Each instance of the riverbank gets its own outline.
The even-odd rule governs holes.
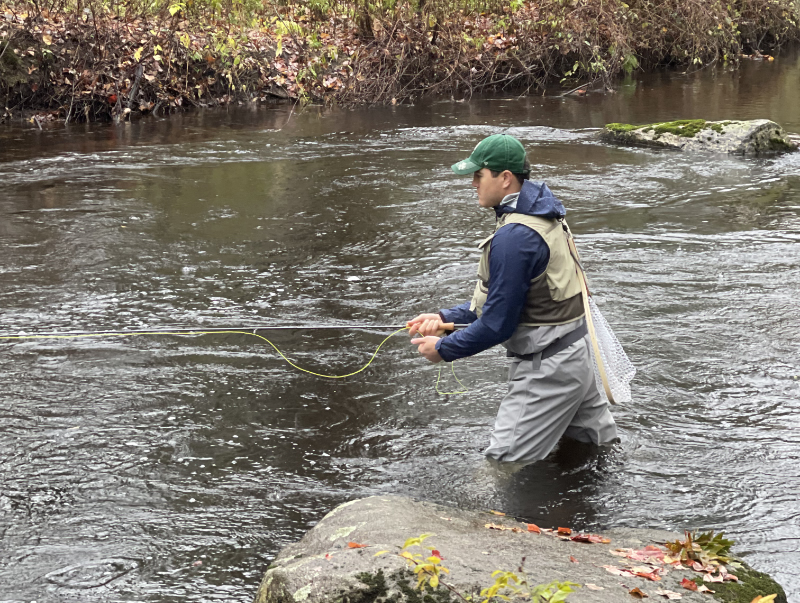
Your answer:
[[[426,95],[449,94],[460,100],[478,92],[501,90],[528,93],[560,81],[566,90],[610,87],[621,73],[676,64],[698,69],[717,63],[736,64],[743,56],[769,60],[776,49],[800,38],[800,5],[794,0],[759,0],[738,4],[632,1],[546,0],[537,3],[517,2],[485,12],[446,4],[393,4],[393,9],[328,4],[319,1],[264,8],[236,16],[222,9],[201,12],[196,4],[172,3],[145,13],[112,3],[72,6],[60,3],[51,10],[20,3],[0,3],[0,103],[6,120],[34,110],[33,122],[126,119],[146,113],[160,114],[196,107],[281,100],[341,105],[411,103]]]

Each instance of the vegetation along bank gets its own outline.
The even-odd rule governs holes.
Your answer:
[[[609,86],[620,73],[671,65],[699,69],[714,64],[736,64],[744,56],[768,59],[780,47],[800,39],[800,0],[179,0],[0,0],[0,120],[26,115],[37,124],[49,121],[121,120],[148,113],[163,114],[190,107],[281,99],[341,105],[413,102],[424,95],[445,94],[461,99],[478,92],[503,90],[526,94],[560,81],[566,90],[576,85]]]

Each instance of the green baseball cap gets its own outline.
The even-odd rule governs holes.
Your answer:
[[[508,170],[515,174],[525,174],[526,153],[522,144],[513,136],[506,134],[496,134],[483,139],[475,148],[468,158],[453,165],[451,169],[458,175],[470,175],[484,167],[494,171],[503,171]]]

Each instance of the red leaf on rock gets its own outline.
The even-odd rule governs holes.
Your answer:
[[[527,524],[527,530],[528,532],[541,533],[541,530],[537,525],[533,524]]]
[[[634,571],[635,575],[639,577],[645,578],[652,581],[660,581],[661,579],[659,574],[658,569],[653,569],[651,572],[643,571],[640,568],[637,572],[635,567]]]
[[[355,543],[357,542],[348,542],[348,548],[358,549],[361,548],[365,548],[369,546],[370,545]]]
[[[646,594],[637,587],[629,591],[629,594],[635,597],[641,599],[646,598],[649,596]]]
[[[640,561],[646,561],[650,559],[654,559],[663,562],[665,554],[665,551],[653,545],[647,545],[644,549],[631,551],[628,555],[628,558]]]
[[[698,589],[698,585],[693,581],[686,578],[683,578],[680,584],[684,588],[688,590],[697,591]]]
[[[438,550],[434,549],[432,550],[431,551],[431,556],[433,556],[439,558],[440,560],[444,560],[444,558],[443,556]]]
[[[571,562],[575,563],[579,563],[579,562],[574,556],[570,556],[569,559]]]
[[[567,536],[571,535],[572,531],[570,528],[563,527],[559,527],[557,531],[558,535],[567,535]]]

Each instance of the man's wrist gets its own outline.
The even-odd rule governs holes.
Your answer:
[[[444,354],[441,348],[445,340],[445,338],[443,337],[438,339],[434,346],[436,350],[445,362],[449,362],[449,361],[446,357],[446,351]]]

